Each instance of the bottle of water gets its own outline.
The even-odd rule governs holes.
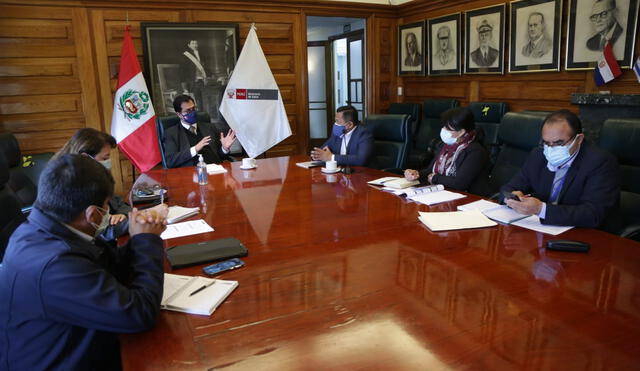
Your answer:
[[[199,155],[199,161],[196,166],[198,182],[198,184],[203,185],[209,184],[208,183],[208,174],[206,166],[206,164],[203,159],[203,155]]]

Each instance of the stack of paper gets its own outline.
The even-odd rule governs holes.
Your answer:
[[[179,206],[171,206],[168,210],[167,219],[167,223],[170,224],[174,223],[199,213],[199,207],[191,208],[187,208]]]
[[[210,315],[229,295],[238,285],[237,281],[220,280],[196,276],[192,277],[165,273],[164,276],[163,296],[161,304],[161,308],[171,310],[202,315]]]
[[[226,173],[227,171],[222,165],[216,164],[207,164],[207,170],[208,174],[215,174]]]
[[[467,204],[458,206],[458,210],[471,210],[475,209],[481,211],[486,216],[492,219],[505,224],[509,224],[521,219],[526,218],[528,215],[521,214],[510,208],[506,205],[501,205],[485,200],[480,200]]]
[[[167,225],[166,229],[160,236],[163,240],[174,238],[192,235],[209,232],[213,232],[215,230],[202,219],[190,221]]]
[[[419,220],[428,227],[431,231],[438,231],[455,230],[477,228],[490,227],[498,224],[486,217],[478,210],[472,210],[470,211],[440,212],[419,212]]]
[[[408,197],[407,199],[424,204],[429,205],[450,201],[466,197],[465,195],[458,193],[443,190],[434,192],[420,194]]]
[[[535,215],[530,216],[515,222],[511,224],[514,225],[540,232],[555,235],[565,232],[575,227],[572,226],[565,226],[545,225],[541,224],[539,217]]]

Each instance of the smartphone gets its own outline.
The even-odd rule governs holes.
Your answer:
[[[504,191],[503,190],[502,194],[505,200],[508,199],[517,200],[515,201],[520,201],[520,198],[516,195],[510,192]]]
[[[223,272],[236,269],[244,266],[244,262],[238,258],[234,258],[228,260],[210,265],[203,268],[204,273],[210,276],[216,275]]]

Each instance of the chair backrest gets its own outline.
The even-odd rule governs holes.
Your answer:
[[[497,145],[498,143],[498,129],[503,116],[507,111],[507,104],[500,102],[470,102],[469,107],[473,114],[476,127],[481,127],[484,131],[484,144],[488,146]]]
[[[490,186],[492,192],[497,192],[501,186],[508,182],[517,172],[523,165],[532,149],[539,145],[544,117],[540,115],[535,115],[519,112],[508,112],[503,117],[498,130],[498,141],[500,144],[500,150],[490,175]]]
[[[365,120],[365,125],[371,132],[374,138],[374,152],[369,167],[380,169],[399,168],[403,168],[409,151],[409,124],[410,115],[394,114],[382,114],[380,115],[369,115]]]
[[[158,116],[156,119],[156,125],[157,133],[161,155],[163,167],[168,168],[165,157],[165,146],[164,148],[165,133],[167,129],[180,123],[180,120],[176,114],[168,116]],[[210,117],[208,113],[199,111],[197,113],[197,122],[210,122]]]
[[[0,134],[0,151],[4,156],[8,165],[9,170],[9,178],[7,182],[7,186],[14,194],[21,206],[27,208],[32,206],[37,196],[37,184],[24,172],[22,161],[22,157],[18,142],[15,136],[10,133]]]
[[[411,138],[414,138],[416,133],[417,128],[421,120],[421,105],[418,103],[391,103],[389,107],[388,114],[406,114],[410,116],[410,132]]]
[[[419,127],[418,126],[415,142],[415,148],[420,151],[426,151],[430,144],[432,144],[433,140],[438,138],[440,133],[441,125],[440,115],[444,112],[459,105],[457,100],[453,99],[428,99],[423,102],[423,117]]]
[[[10,172],[7,159],[2,151],[0,151],[0,208],[3,212],[0,212],[0,263],[2,261],[9,239],[14,230],[26,219],[21,210],[21,206],[12,190],[7,185],[10,179]]]

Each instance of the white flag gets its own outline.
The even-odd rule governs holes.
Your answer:
[[[252,26],[228,84],[219,110],[231,128],[236,132],[236,136],[247,153],[251,157],[256,157],[291,135],[291,130],[280,92],[259,43],[254,26]]]

